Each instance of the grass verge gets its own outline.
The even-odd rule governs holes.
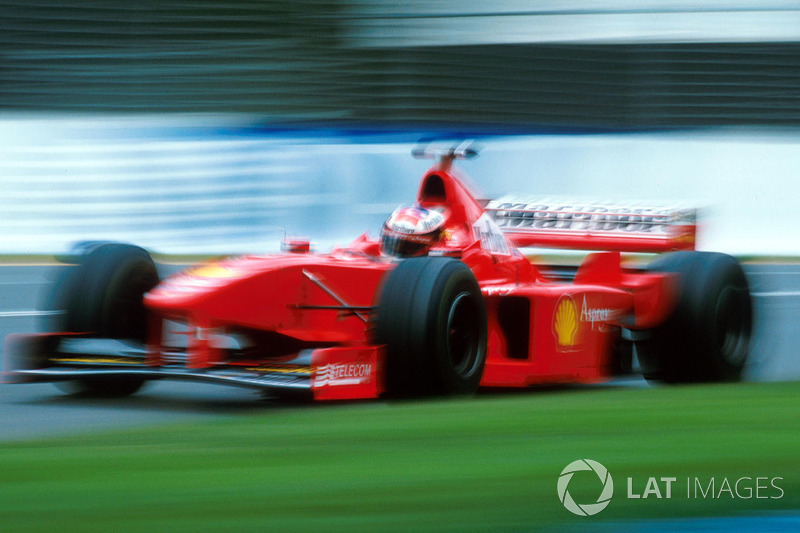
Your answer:
[[[800,384],[782,383],[622,389],[600,388],[483,396],[462,400],[335,405],[289,408],[214,422],[129,430],[112,434],[89,434],[75,437],[0,444],[0,531],[190,531],[374,531],[467,530],[512,531],[595,525],[616,520],[727,515],[800,509],[800,416],[796,413]],[[591,458],[606,466],[616,482],[613,500],[601,515],[579,518],[566,511],[557,498],[556,483],[562,469],[573,460]],[[782,498],[774,488],[761,493],[769,498],[687,497],[686,479],[733,481],[743,477],[781,477]],[[649,477],[676,477],[672,498],[627,499],[627,477],[640,495]],[[591,500],[599,495],[599,482],[584,477],[581,488],[576,476],[575,499]]]

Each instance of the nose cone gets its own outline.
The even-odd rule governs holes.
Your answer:
[[[241,282],[266,268],[263,259],[243,257],[239,258],[229,258],[217,261],[203,263],[169,277],[148,293],[145,297],[145,304],[151,308],[165,310],[186,308],[198,304],[212,294],[218,294],[227,287]]]

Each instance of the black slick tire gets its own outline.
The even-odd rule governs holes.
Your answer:
[[[458,395],[474,393],[479,385],[486,357],[487,327],[485,303],[474,275],[464,263],[455,259],[438,257],[422,257],[403,260],[388,274],[381,291],[376,322],[377,339],[387,347],[387,389],[392,396]]]
[[[636,350],[646,379],[671,383],[735,381],[740,379],[747,360],[752,324],[752,305],[748,284],[741,266],[733,257],[720,253],[698,252],[676,252],[660,257],[648,266],[649,271],[676,274],[679,288],[676,306],[668,319],[653,331],[650,339],[636,342]]]

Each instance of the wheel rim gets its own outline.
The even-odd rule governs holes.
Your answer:
[[[717,303],[716,316],[716,328],[720,353],[724,361],[736,367],[743,365],[746,358],[746,345],[749,338],[749,330],[746,309],[746,292],[736,287],[728,286],[723,289]]]
[[[468,378],[474,373],[479,351],[480,333],[479,315],[476,303],[473,296],[467,292],[462,292],[456,296],[450,308],[447,323],[447,353],[451,368],[459,378]]]

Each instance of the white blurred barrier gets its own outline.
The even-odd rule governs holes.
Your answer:
[[[284,133],[259,133],[237,117],[181,116],[134,118],[6,116],[0,120],[0,223],[4,230],[0,242],[0,253],[48,253],[64,251],[76,240],[103,239],[132,242],[166,253],[231,253],[277,251],[283,232],[311,237],[319,249],[348,241],[367,229],[376,234],[384,218],[398,204],[412,201],[420,175],[429,163],[409,157],[415,134],[405,134],[403,141],[371,136],[330,136],[315,138]],[[800,134],[792,132],[762,132],[727,130],[710,132],[499,137],[484,139],[480,158],[459,164],[490,197],[510,192],[618,200],[629,199],[687,203],[702,206],[700,247],[740,254],[800,254],[795,222],[800,206]]]
[[[444,46],[456,44],[553,43],[737,42],[795,42],[800,36],[800,14],[796,2],[788,0],[707,0],[701,4],[671,0],[606,0],[600,3],[592,0],[523,0],[495,3],[478,0],[460,0],[456,2],[432,2],[424,0],[410,0],[400,3],[393,0],[373,0],[353,6],[354,15],[348,26],[348,39],[357,45],[378,47],[401,46]]]

